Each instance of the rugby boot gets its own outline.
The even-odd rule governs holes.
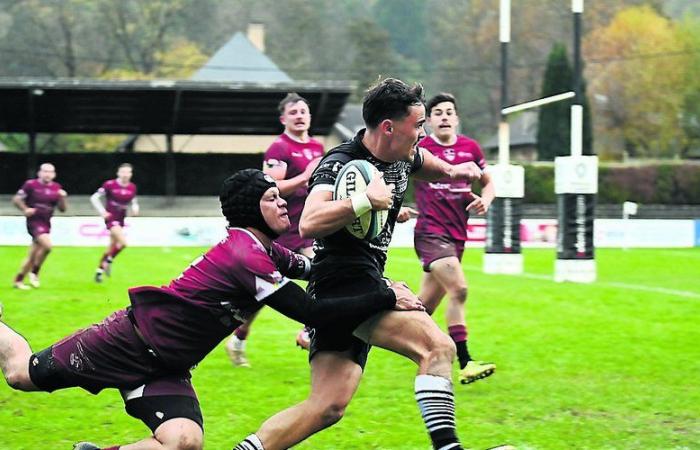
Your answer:
[[[12,284],[15,289],[24,290],[30,290],[31,288],[22,281],[16,281]]]
[[[88,442],[80,442],[73,445],[73,450],[100,450],[100,447],[92,443]]]
[[[34,288],[38,288],[40,287],[40,283],[38,275],[32,272],[31,271],[28,275],[29,281],[30,286]]]
[[[461,384],[469,384],[478,380],[488,377],[494,373],[496,369],[495,364],[486,362],[470,360],[464,368],[459,371],[459,380]]]

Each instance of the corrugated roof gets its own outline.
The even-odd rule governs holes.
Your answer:
[[[193,75],[191,79],[197,81],[244,82],[269,83],[292,82],[291,78],[263,53],[255,47],[243,33],[238,32],[215,53],[208,62]]]
[[[0,79],[0,132],[92,133],[167,134],[269,135],[281,133],[282,128],[279,122],[278,102],[291,90],[307,98],[313,117],[312,134],[328,135],[353,88],[349,83],[333,81],[309,83],[265,83],[182,81],[163,80],[143,81],[70,80],[50,79]]]

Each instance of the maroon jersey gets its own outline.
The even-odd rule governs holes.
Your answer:
[[[62,188],[59,183],[52,181],[44,183],[38,179],[30,179],[24,183],[17,193],[24,201],[27,206],[31,208],[35,208],[36,212],[29,218],[34,220],[41,219],[49,221],[53,215],[55,208],[61,197],[59,192]]]
[[[415,181],[415,197],[419,214],[415,229],[415,234],[423,234],[448,236],[456,240],[467,241],[467,230],[468,212],[464,209],[472,201],[471,188],[471,182],[467,180],[458,180],[444,179],[433,182]],[[458,134],[456,144],[449,146],[442,145],[431,136],[427,136],[418,145],[425,148],[435,156],[453,165],[473,161],[484,171],[487,164],[482,151],[477,141]]]
[[[312,160],[323,156],[323,145],[318,141],[312,138],[306,143],[301,143],[293,139],[284,132],[277,138],[267,150],[264,156],[265,164],[273,166],[281,162],[286,163],[286,179],[292,178],[300,174],[305,170]],[[291,225],[288,231],[275,241],[288,248],[296,250],[311,246],[314,241],[302,239],[299,235],[298,227],[303,208],[308,192],[306,187],[302,186],[293,193],[285,198],[288,203],[287,207]]]
[[[105,210],[110,214],[109,221],[123,221],[127,213],[127,209],[137,194],[137,189],[135,184],[130,182],[125,186],[119,183],[117,179],[107,180],[98,190],[98,193],[106,198]]]
[[[230,228],[226,238],[192,263],[180,276],[164,287],[144,287],[134,288],[129,291],[135,320],[139,330],[147,342],[168,366],[178,368],[188,368],[197,363],[221,341],[262,306],[262,301],[289,281],[284,276],[304,264],[297,255],[274,242],[269,252],[252,233],[240,228]]]

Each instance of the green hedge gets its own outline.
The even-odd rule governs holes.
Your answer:
[[[700,204],[700,164],[694,163],[684,164],[662,164],[638,166],[599,166],[599,186],[598,203],[605,204],[618,204],[628,200],[648,204]],[[525,166],[525,203],[551,203],[555,201],[554,186],[554,166]]]

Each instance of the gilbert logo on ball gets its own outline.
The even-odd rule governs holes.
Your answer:
[[[334,188],[334,200],[339,200],[349,198],[354,194],[365,192],[369,183],[377,170],[372,164],[364,160],[352,160],[343,167],[337,176]],[[345,227],[346,232],[356,238],[368,240],[373,238],[380,234],[384,227],[388,216],[388,211],[377,211],[371,210],[358,217],[352,222]]]

